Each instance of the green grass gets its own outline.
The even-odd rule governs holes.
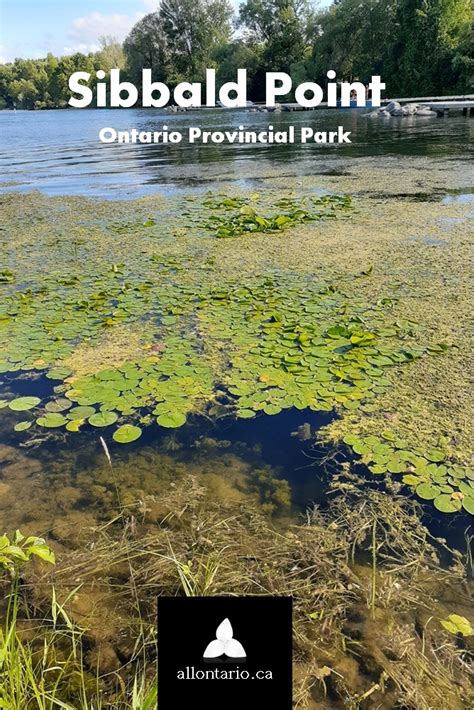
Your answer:
[[[54,555],[41,538],[24,538],[17,531],[11,540],[5,535],[0,538],[0,579],[6,591],[4,596],[5,612],[0,629],[0,709],[5,710],[54,710],[59,707],[68,710],[150,710],[156,707],[157,698],[156,675],[151,661],[147,661],[145,646],[134,655],[140,659],[135,668],[127,668],[126,682],[117,671],[114,678],[100,675],[98,668],[91,667],[86,661],[84,653],[84,640],[85,630],[73,622],[65,610],[66,605],[78,588],[72,590],[65,601],[60,605],[52,586],[50,612],[47,617],[37,618],[31,614],[23,602],[21,575],[24,566],[35,556],[54,564]]]

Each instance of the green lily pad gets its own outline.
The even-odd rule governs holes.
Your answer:
[[[453,499],[451,495],[447,494],[441,494],[434,499],[434,504],[437,509],[441,512],[446,513],[452,513],[457,512],[461,509],[462,505],[461,500],[457,499]]]
[[[266,404],[263,408],[264,413],[268,415],[274,415],[279,414],[282,410],[283,409],[279,406],[274,404]]]
[[[66,426],[66,430],[70,431],[71,432],[78,432],[83,425],[85,421],[84,419],[74,419],[76,420],[71,420],[67,422]]]
[[[469,514],[474,515],[474,491],[472,496],[465,496],[462,501],[462,505],[463,507]]]
[[[470,636],[474,635],[474,630],[469,620],[462,616],[455,614],[451,614],[445,619],[440,620],[441,625],[448,631],[453,634],[457,634],[459,633],[464,636]]]
[[[38,425],[48,428],[58,428],[64,426],[68,421],[62,414],[58,413],[52,413],[48,412],[48,413],[41,417],[36,420]]]
[[[125,424],[116,430],[113,435],[113,439],[118,443],[126,444],[134,441],[141,437],[142,431],[139,427],[129,424]]]
[[[59,380],[63,380],[68,377],[72,374],[72,370],[68,368],[64,367],[58,367],[50,370],[46,375],[47,379]]]
[[[469,497],[474,496],[474,487],[463,481],[457,482],[458,489],[466,496]]]
[[[160,414],[157,418],[157,423],[161,426],[167,428],[178,428],[186,423],[186,414],[179,412],[170,413],[172,412]]]
[[[387,469],[390,473],[397,474],[406,471],[406,466],[404,463],[397,459],[389,459],[387,462]]]
[[[59,399],[52,400],[45,405],[45,409],[49,412],[57,412],[55,413],[66,411],[72,407],[72,403],[69,399],[65,398],[57,398]]]
[[[9,402],[9,408],[14,411],[24,411],[29,410],[37,406],[41,402],[40,398],[31,396],[32,397],[26,396],[17,398]]]
[[[436,498],[440,493],[440,489],[436,486],[434,486],[428,483],[422,483],[417,486],[416,491],[417,495],[421,498],[425,500],[431,500]]]
[[[407,485],[412,486],[416,486],[421,483],[420,482],[420,477],[410,474],[406,474],[408,475],[403,476],[402,481]]]
[[[446,458],[446,453],[439,449],[431,449],[427,451],[425,455],[428,460],[432,462],[440,462],[445,460]]]
[[[381,464],[374,464],[369,466],[369,470],[374,474],[382,474],[387,472],[387,467]]]
[[[79,419],[88,419],[93,416],[96,412],[95,408],[91,406],[76,406],[69,410],[66,415],[68,419],[72,420]]]
[[[22,421],[17,423],[14,427],[15,432],[20,432],[24,431],[28,429],[32,426],[32,422],[30,421]]]
[[[89,417],[88,420],[89,424],[95,427],[105,427],[115,423],[118,419],[118,415],[114,412],[108,411],[99,412]]]
[[[252,418],[256,416],[256,414],[253,410],[247,409],[240,409],[239,411],[238,409],[236,414],[238,418],[242,418],[246,419],[248,418]]]

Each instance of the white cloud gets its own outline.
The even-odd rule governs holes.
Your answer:
[[[66,53],[98,51],[99,45],[99,38],[102,36],[111,36],[115,38],[119,41],[123,41],[128,34],[135,23],[143,17],[144,13],[138,12],[131,15],[113,14],[108,15],[95,11],[84,16],[75,18],[68,33],[69,45],[63,49]]]

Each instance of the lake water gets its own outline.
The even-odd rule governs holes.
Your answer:
[[[452,161],[461,162],[472,158],[473,121],[460,115],[441,118],[370,119],[362,110],[322,111],[271,114],[242,111],[206,110],[177,114],[149,110],[72,110],[36,112],[0,112],[0,192],[39,190],[49,195],[79,195],[112,199],[131,199],[156,193],[169,194],[217,187],[220,180],[244,187],[261,184],[266,176],[292,176],[342,175],[350,168],[349,160],[373,158],[379,167],[396,156],[412,157],[440,159],[448,173]],[[299,427],[310,423],[313,432],[328,422],[333,413],[318,419],[310,412],[291,411],[275,416],[257,418],[257,422],[211,423],[201,418],[171,436],[155,427],[151,434],[125,450],[113,450],[121,472],[121,483],[134,497],[139,490],[157,495],[171,470],[189,468],[198,475],[221,468],[224,461],[227,475],[232,469],[237,477],[249,478],[252,469],[270,467],[274,474],[294,484],[293,501],[299,509],[324,496],[324,475],[317,462],[326,452],[297,436]],[[103,451],[97,436],[49,442],[31,451],[18,449],[19,435],[11,431],[15,416],[3,409],[0,419],[0,438],[6,446],[0,457],[6,465],[8,486],[14,482],[26,493],[1,511],[8,526],[29,525],[40,531],[71,521],[63,539],[73,539],[78,519],[73,513],[94,511],[94,522],[107,520],[116,503]],[[177,145],[102,145],[97,134],[105,125],[121,130],[161,130],[163,125],[186,133],[190,125],[210,130],[234,130],[242,125],[249,130],[265,130],[271,123],[277,131],[306,125],[318,130],[336,130],[339,125],[352,132],[352,144],[337,146],[300,145],[190,145],[185,141]],[[0,394],[31,394],[32,381],[5,377],[0,383]],[[468,192],[460,197],[470,201],[473,195]],[[156,469],[162,472],[161,480],[153,476]]]
[[[0,187],[3,191],[39,189],[50,195],[68,194],[117,199],[138,197],[159,192],[167,193],[184,188],[206,186],[220,179],[248,185],[264,177],[267,170],[282,169],[289,175],[311,175],[345,171],[348,158],[395,155],[464,158],[472,157],[474,129],[472,120],[461,115],[439,118],[370,119],[365,110],[323,110],[275,114],[220,110],[204,110],[175,114],[153,109],[83,110],[0,112]],[[151,145],[101,144],[98,136],[100,129],[107,126],[122,130],[159,131],[165,125],[186,135],[190,125],[209,130],[235,130],[240,125],[249,130],[265,130],[270,123],[278,131],[294,124],[297,136],[301,125],[324,131],[336,130],[339,125],[351,133],[352,145],[317,145],[313,143],[286,145],[190,145],[185,141],[176,145]]]

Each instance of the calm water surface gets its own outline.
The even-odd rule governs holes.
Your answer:
[[[436,118],[369,119],[365,110],[323,110],[275,114],[220,110],[200,110],[179,114],[171,114],[155,109],[84,110],[20,111],[0,111],[0,189],[21,190],[39,189],[50,195],[71,194],[117,199],[128,198],[204,185],[223,179],[251,185],[257,166],[259,175],[276,168],[291,176],[344,171],[348,159],[372,156],[426,156],[452,158],[472,157],[473,120],[458,114],[444,119]],[[352,145],[321,146],[313,143],[286,145],[188,145],[186,138],[189,126],[197,126],[205,130],[234,130],[240,125],[249,130],[265,130],[270,123],[278,131],[294,124],[297,137],[301,126],[308,126],[318,130],[336,130],[339,125],[352,132]],[[101,144],[98,135],[101,128],[108,126],[121,130],[160,131],[164,125],[185,134],[182,144],[152,145]]]

